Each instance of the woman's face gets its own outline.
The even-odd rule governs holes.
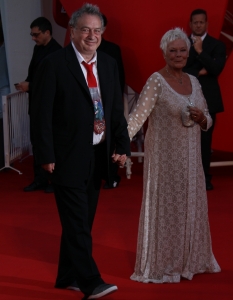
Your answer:
[[[187,45],[185,41],[181,39],[177,39],[177,40],[171,42],[167,45],[167,49],[165,54],[164,56],[168,66],[171,68],[176,69],[182,69],[186,64],[189,53]]]

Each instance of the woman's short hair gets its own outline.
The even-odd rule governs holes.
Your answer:
[[[180,28],[177,27],[177,28],[167,31],[163,36],[160,43],[160,47],[165,55],[167,48],[167,47],[169,43],[174,41],[178,39],[181,39],[185,41],[188,49],[189,50],[191,45],[186,33]]]
[[[75,27],[77,23],[79,18],[80,18],[85,14],[94,15],[99,17],[101,21],[101,26],[104,27],[104,23],[103,18],[98,6],[89,3],[85,3],[82,7],[73,13],[70,19],[69,24],[70,27]]]

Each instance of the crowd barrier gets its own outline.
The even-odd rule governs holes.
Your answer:
[[[28,97],[27,93],[21,92],[17,92],[2,97],[3,119],[3,129],[4,147],[4,151],[5,165],[0,171],[6,168],[10,168],[16,171],[20,174],[22,174],[21,171],[16,169],[11,166],[14,162],[18,160],[22,160],[32,153],[31,145],[30,140],[30,127],[28,111]]]

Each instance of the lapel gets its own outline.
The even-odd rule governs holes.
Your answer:
[[[67,66],[70,71],[75,78],[83,88],[85,90],[89,97],[89,99],[93,105],[89,89],[87,85],[86,81],[79,63],[73,48],[72,44],[71,43],[64,49],[66,50],[66,54]]]
[[[212,38],[207,34],[204,40],[203,41],[203,49],[207,52],[209,53],[212,49],[214,45]]]

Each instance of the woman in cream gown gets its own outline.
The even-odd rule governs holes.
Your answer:
[[[148,127],[145,139],[145,152],[143,182],[143,197],[139,223],[138,239],[135,270],[130,279],[147,283],[179,282],[183,277],[191,280],[194,274],[208,272],[219,272],[220,268],[212,252],[211,239],[208,218],[208,210],[204,176],[201,159],[200,136],[200,130],[208,130],[212,123],[199,83],[194,76],[181,72],[187,60],[190,44],[186,35],[181,29],[177,28],[166,32],[161,41],[161,46],[166,63],[166,67],[152,74],[148,79],[141,93],[136,107],[129,117],[128,129],[131,140],[148,117]],[[188,124],[181,116],[189,117]]]

